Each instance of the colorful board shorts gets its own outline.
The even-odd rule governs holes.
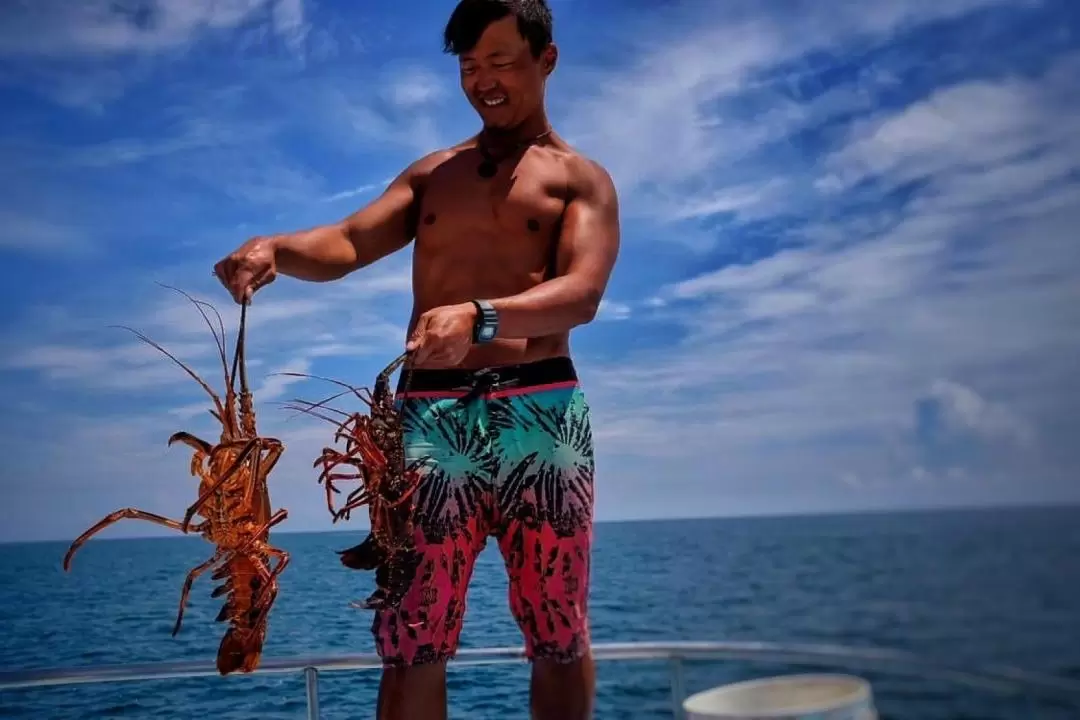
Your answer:
[[[455,655],[466,607],[466,593],[475,561],[489,536],[496,539],[508,572],[510,610],[524,636],[528,658],[570,662],[583,656],[589,648],[588,599],[593,517],[593,447],[589,411],[570,358],[558,358],[481,370],[413,370],[405,399],[400,395],[406,378],[404,371],[398,385],[398,402],[403,402],[406,428],[406,463],[428,456],[417,498],[415,539],[418,556],[408,591],[398,607],[377,611],[372,626],[378,653],[386,666],[409,666],[442,661]]]

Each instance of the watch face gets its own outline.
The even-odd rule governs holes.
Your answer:
[[[489,340],[493,338],[494,334],[494,328],[490,326],[486,326],[481,329],[479,335],[481,339],[485,340]]]

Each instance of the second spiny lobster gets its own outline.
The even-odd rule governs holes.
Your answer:
[[[216,668],[222,676],[236,671],[251,672],[258,667],[266,634],[268,615],[279,590],[277,579],[290,560],[287,553],[269,544],[269,529],[287,519],[285,508],[272,514],[267,479],[285,449],[280,440],[258,436],[252,395],[247,382],[244,346],[247,304],[241,306],[239,328],[232,368],[228,366],[225,332],[220,316],[212,306],[177,290],[195,305],[215,337],[226,379],[224,401],[193,370],[152,340],[137,331],[124,327],[174,361],[208,392],[215,407],[209,411],[222,427],[218,444],[212,444],[184,431],[176,432],[168,440],[168,444],[183,443],[194,451],[190,466],[191,473],[200,479],[198,499],[188,509],[182,522],[134,508],[121,509],[103,518],[74,541],[63,559],[64,570],[69,570],[73,555],[91,536],[120,519],[142,519],[185,533],[194,531],[216,546],[211,558],[189,571],[183,586],[173,636],[179,633],[190,588],[199,575],[215,567],[211,578],[225,582],[214,590],[211,597],[227,596],[216,621],[229,623],[216,655]],[[204,305],[216,314],[221,332],[220,339],[204,309]],[[239,395],[234,388],[239,373]],[[191,524],[197,515],[203,521]]]
[[[389,377],[410,358],[404,352],[379,373],[372,391],[358,389],[340,381],[297,373],[282,374],[326,380],[347,389],[318,403],[296,400],[290,407],[319,417],[335,425],[334,441],[345,440],[344,449],[325,447],[312,466],[322,468],[318,481],[325,485],[328,509],[334,521],[349,519],[352,510],[367,505],[371,529],[363,543],[338,553],[342,564],[355,570],[375,570],[376,589],[359,607],[370,609],[395,607],[406,593],[409,577],[418,563],[413,544],[415,499],[422,477],[420,469],[429,459],[425,456],[406,464],[404,441],[405,429],[401,413],[395,405]],[[350,392],[368,406],[369,414],[349,413],[329,407],[327,403]],[[342,492],[334,485],[343,481],[359,481],[359,486],[348,494],[341,509],[334,508],[333,494]],[[406,375],[403,392],[408,392],[409,375]],[[344,420],[333,419],[322,412],[326,411]]]

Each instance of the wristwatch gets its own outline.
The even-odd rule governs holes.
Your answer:
[[[473,330],[473,343],[482,344],[492,341],[495,337],[498,329],[498,317],[496,311],[489,301],[481,300],[473,300],[472,302],[476,306],[477,312]]]

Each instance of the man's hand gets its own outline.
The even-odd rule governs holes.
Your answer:
[[[272,238],[264,237],[257,237],[248,241],[214,266],[214,274],[228,290],[237,303],[250,302],[252,296],[260,288],[272,282],[277,275],[274,242]]]
[[[473,332],[476,315],[476,307],[472,302],[434,308],[421,315],[412,336],[406,346],[407,351],[413,352],[412,366],[422,366],[426,363],[432,365],[449,367],[457,365],[465,358],[473,343]]]

